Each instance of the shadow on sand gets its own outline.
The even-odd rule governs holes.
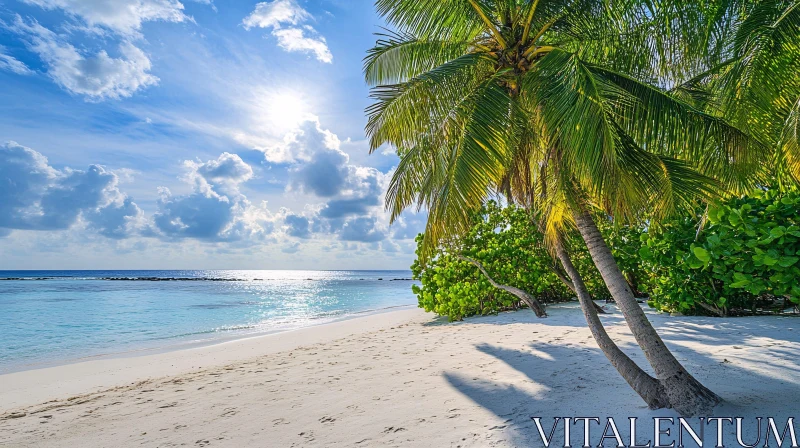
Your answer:
[[[548,433],[554,417],[599,417],[604,426],[607,416],[616,419],[625,444],[629,443],[628,417],[637,417],[646,423],[637,434],[638,443],[645,443],[653,436],[652,417],[679,417],[670,409],[650,411],[618,374],[592,340],[584,344],[575,344],[575,338],[560,338],[541,332],[530,336],[538,341],[520,349],[484,344],[475,345],[475,350],[486,356],[500,360],[518,373],[513,377],[496,378],[484,371],[478,376],[466,376],[462,373],[446,372],[443,377],[455,389],[499,418],[498,424],[487,424],[487,440],[498,446],[544,446],[530,417],[541,417]],[[744,417],[744,442],[751,444],[756,440],[756,417],[775,417],[782,430],[787,417],[796,416],[800,394],[800,343],[800,319],[774,317],[755,317],[728,319],[683,317],[676,318],[652,314],[650,318],[675,355],[693,375],[724,398],[725,403],[715,410],[715,416]],[[493,317],[466,320],[460,325],[498,325],[529,322],[563,327],[566,322],[536,318],[531,315],[501,319]],[[638,346],[630,342],[619,344],[639,365],[651,371]],[[572,430],[572,446],[582,446],[583,428],[581,423]],[[726,446],[737,446],[733,425],[727,425],[725,431]],[[606,326],[625,325],[619,314],[603,317]],[[715,425],[706,428],[706,445],[714,446],[716,437]],[[592,430],[591,445],[597,446],[604,428],[595,426]],[[563,427],[559,425],[556,440],[563,441]],[[604,446],[616,446],[611,439]],[[764,444],[762,427],[760,447]],[[684,439],[686,446],[695,446]]]

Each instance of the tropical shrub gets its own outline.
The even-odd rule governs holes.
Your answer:
[[[492,286],[490,282],[470,260],[478,261],[497,283],[521,289],[544,303],[568,300],[575,295],[558,277],[555,272],[559,267],[543,245],[543,238],[526,209],[513,206],[502,207],[491,200],[473,219],[474,223],[467,234],[457,240],[439,245],[434,255],[424,258],[419,256],[423,250],[424,234],[417,236],[418,256],[412,267],[413,275],[422,285],[412,287],[422,309],[449,317],[451,321],[474,315],[494,314],[500,311],[519,308],[521,304],[518,298]],[[608,293],[595,269],[585,280],[588,288],[598,296],[606,297]],[[586,271],[587,263],[594,268],[586,250],[575,255],[575,264]]]
[[[651,305],[666,311],[679,311],[685,313],[709,313],[721,315],[754,313],[759,308],[771,306],[778,309],[800,302],[800,286],[796,283],[800,275],[800,196],[796,190],[765,189],[737,198],[732,198],[711,206],[707,209],[707,222],[703,223],[702,212],[693,217],[685,217],[673,220],[652,229],[642,237],[643,246],[638,250],[644,266],[650,273]]]
[[[796,190],[765,189],[740,197],[731,198],[698,210],[692,215],[678,217],[646,227],[613,225],[609,220],[598,219],[598,224],[631,288],[640,296],[649,296],[649,305],[662,311],[725,316],[757,313],[759,309],[781,309],[800,303],[800,196]],[[542,243],[543,239],[527,210],[513,206],[503,207],[490,201],[474,218],[474,223],[467,235],[439,246],[434,256],[423,262],[418,258],[412,267],[414,277],[422,283],[414,288],[420,307],[455,320],[474,315],[483,315],[520,307],[518,298],[493,287],[477,267],[462,257],[478,260],[497,283],[520,288],[545,303],[566,300],[575,295],[555,274],[558,267]],[[608,298],[609,294],[578,235],[567,234],[565,242],[594,299]],[[424,235],[420,235],[417,240],[420,253]]]

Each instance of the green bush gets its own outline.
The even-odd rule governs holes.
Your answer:
[[[474,217],[475,223],[468,234],[441,248],[424,263],[419,256],[412,266],[413,277],[421,282],[421,286],[413,286],[413,292],[417,295],[420,308],[448,317],[451,321],[474,315],[483,315],[520,307],[519,299],[501,290],[494,288],[476,266],[458,256],[462,255],[480,262],[497,283],[520,288],[545,303],[567,300],[575,296],[555,274],[554,269],[558,266],[543,245],[543,238],[526,210],[515,206],[501,207],[496,202],[489,202],[481,212]],[[586,278],[587,287],[594,291],[602,291],[597,295],[604,297],[608,294],[595,269],[592,275]],[[579,269],[589,266],[593,269],[587,251],[576,253],[575,262]],[[420,234],[417,238],[419,254],[424,236]]]
[[[800,230],[798,212],[800,197],[796,191],[780,191],[776,189],[767,189],[743,197],[730,199],[708,207],[706,224],[701,227],[702,215],[672,220],[642,236],[643,245],[639,251],[644,266],[650,273],[652,302],[658,309],[688,313],[709,313],[722,315],[750,313],[761,307],[782,308],[790,303],[800,303],[800,287],[797,283],[800,273]]]
[[[799,192],[764,189],[743,197],[731,198],[696,211],[693,215],[674,218],[648,227],[615,225],[608,220],[598,219],[598,224],[633,292],[649,297],[648,304],[662,311],[724,316],[756,313],[760,309],[778,310],[800,303],[800,200]],[[526,210],[512,206],[502,207],[491,201],[475,218],[475,223],[468,235],[439,249],[425,264],[418,259],[412,267],[415,278],[422,284],[413,288],[421,308],[458,320],[468,316],[492,313],[521,306],[517,298],[493,287],[475,266],[458,257],[464,255],[480,262],[498,283],[523,289],[543,302],[561,301],[574,296],[553,272],[558,266],[543,245],[542,236]],[[594,298],[607,298],[609,294],[580,237],[574,232],[565,237],[574,262]],[[424,236],[420,235],[417,240],[420,245]]]

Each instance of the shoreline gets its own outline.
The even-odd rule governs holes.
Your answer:
[[[131,446],[196,446],[227,447],[258,446],[454,447],[468,448],[542,446],[534,418],[540,418],[548,431],[556,417],[603,417],[626,423],[631,417],[652,422],[655,417],[678,418],[672,409],[650,410],[611,366],[595,344],[577,303],[548,306],[549,317],[540,320],[528,311],[508,312],[450,323],[418,309],[392,311],[299,330],[154,355],[94,361],[0,376],[0,446],[41,448]],[[667,345],[692,374],[725,400],[712,415],[744,417],[747,442],[756,439],[755,417],[771,417],[780,423],[793,416],[799,390],[800,328],[794,318],[768,316],[727,319],[656,314],[646,309],[647,315]],[[609,304],[610,314],[600,316],[609,334],[637,364],[651,371],[617,308]],[[725,425],[725,440],[735,440],[735,426]],[[591,444],[596,447],[602,428],[593,428]],[[628,440],[628,425],[619,424],[622,438]],[[716,433],[710,426],[706,432],[708,447]],[[572,447],[583,437],[575,428]],[[640,445],[653,436],[642,430]]]
[[[144,344],[140,347],[119,351],[111,351],[78,357],[39,361],[23,364],[12,364],[7,368],[0,366],[0,378],[6,375],[63,366],[96,360],[138,357],[211,346],[225,343],[311,328],[362,317],[390,312],[396,310],[417,308],[417,304],[407,304],[350,312],[336,316],[318,316],[310,319],[308,325],[296,326],[280,326],[269,329],[245,332],[246,327],[231,330],[231,334],[227,334],[223,331],[210,330],[189,335],[179,335],[145,341],[151,343],[158,340],[171,342],[167,344],[148,346]],[[199,339],[184,339],[189,336],[212,335],[216,333],[221,335],[217,337],[210,337]]]
[[[402,305],[353,313],[334,320],[302,327],[259,334],[250,334],[219,340],[200,341],[192,346],[178,345],[105,354],[76,359],[47,366],[21,370],[0,374],[0,414],[11,409],[98,390],[141,380],[185,373],[193,370],[210,368],[244,359],[292,349],[300,345],[324,342],[332,338],[343,337],[391,324],[395,325],[426,313],[414,305]]]

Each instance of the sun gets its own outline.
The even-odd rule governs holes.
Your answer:
[[[287,131],[295,129],[303,122],[309,119],[310,113],[308,104],[301,93],[290,90],[281,91],[268,93],[264,101],[266,108],[267,114],[266,118],[269,126],[278,131]]]

